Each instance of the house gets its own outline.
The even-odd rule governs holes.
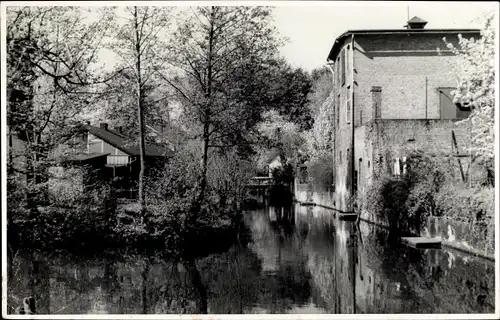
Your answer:
[[[269,177],[272,178],[272,174],[273,170],[283,167],[282,166],[281,158],[279,153],[277,149],[272,149],[267,157],[266,161],[265,161],[267,172]]]
[[[83,125],[79,133],[72,140],[59,145],[52,153],[52,157],[60,159],[61,167],[85,167],[92,170],[93,174],[97,174],[102,179],[106,179],[110,180],[119,197],[131,198],[135,199],[140,168],[140,150],[137,142],[132,138],[125,135],[120,127],[112,129],[106,123],[102,123],[98,126],[93,126],[89,124]],[[165,161],[167,156],[171,154],[171,150],[156,144],[148,143],[145,147],[145,153],[146,175],[150,174],[152,169],[160,167]]]
[[[479,30],[425,29],[426,21],[417,17],[409,20],[406,29],[388,30],[349,30],[336,39],[327,57],[327,61],[333,74],[334,116],[334,169],[335,173],[334,200],[336,209],[343,212],[354,212],[352,198],[360,198],[376,178],[385,174],[404,174],[405,150],[414,149],[438,153],[462,152],[468,144],[468,131],[455,125],[456,121],[467,117],[471,111],[467,107],[454,104],[450,93],[456,84],[455,76],[451,66],[455,58],[444,42],[443,38],[457,45],[459,34],[467,38],[480,36]]]

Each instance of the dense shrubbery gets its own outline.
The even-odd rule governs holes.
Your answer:
[[[375,214],[389,226],[404,233],[418,234],[430,215],[447,217],[462,221],[469,222],[476,226],[482,225],[482,230],[494,228],[494,187],[486,186],[476,180],[475,187],[469,187],[454,176],[452,159],[429,157],[421,153],[414,153],[407,158],[407,172],[404,176],[398,177],[383,176],[375,181],[368,192],[364,203],[367,210]]]
[[[209,166],[208,183],[203,202],[198,212],[192,212],[198,191],[198,185],[200,170],[197,159],[196,148],[187,145],[177,151],[166,166],[156,172],[147,184],[151,188],[147,189],[147,207],[145,220],[143,224],[137,218],[131,225],[118,224],[114,230],[121,242],[131,245],[149,245],[160,246],[172,255],[193,256],[203,255],[217,247],[225,247],[235,242],[241,223],[241,204],[245,195],[244,185],[254,172],[251,163],[241,158],[236,154],[213,154]]]
[[[67,192],[61,197],[50,197],[44,205],[28,210],[22,204],[22,197],[9,200],[10,207],[9,243],[13,245],[70,247],[74,248],[90,246],[109,240],[110,232],[110,227],[113,223],[113,213],[115,212],[116,202],[113,198],[110,188],[106,184],[88,189],[83,192]],[[15,201],[17,202],[18,207],[14,209]]]
[[[334,182],[333,157],[329,155],[314,160],[309,162],[308,167],[308,175],[310,179],[314,182],[314,186],[320,188],[319,192],[320,191],[331,191]]]
[[[294,169],[291,163],[286,162],[280,167],[274,168],[271,173],[272,177],[273,184],[269,190],[269,205],[275,207],[287,207],[292,203],[293,197],[291,189],[291,185],[294,179]]]

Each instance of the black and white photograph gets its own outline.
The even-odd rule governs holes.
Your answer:
[[[9,1],[1,3],[1,105],[2,319],[228,319],[237,316],[254,319],[383,319],[500,319],[499,252],[498,128],[499,2],[310,1],[163,1],[35,2]]]

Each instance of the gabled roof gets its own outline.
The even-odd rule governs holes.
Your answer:
[[[135,156],[140,155],[140,150],[137,142],[136,144],[133,139],[113,130],[87,125],[84,129],[92,134],[129,155],[133,155]],[[156,145],[149,144],[145,146],[145,155],[153,157],[160,157],[167,156],[170,151],[166,150],[160,146]]]
[[[416,16],[413,17],[413,18],[408,21],[408,23],[418,23],[418,24],[422,23],[426,23],[428,22]]]
[[[269,164],[276,159],[279,155],[279,150],[274,148],[270,150],[265,159],[265,163],[268,164]]]

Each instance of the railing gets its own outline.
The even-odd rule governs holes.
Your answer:
[[[115,165],[113,166],[120,165],[125,165],[129,164],[129,156],[127,155],[108,155],[107,158],[107,165]]]
[[[115,189],[114,191],[117,199],[137,199],[138,197],[138,190],[134,189]]]
[[[261,186],[268,186],[272,185],[272,178],[268,177],[254,177],[252,178],[251,178],[249,183],[248,186],[254,186],[252,187]]]

